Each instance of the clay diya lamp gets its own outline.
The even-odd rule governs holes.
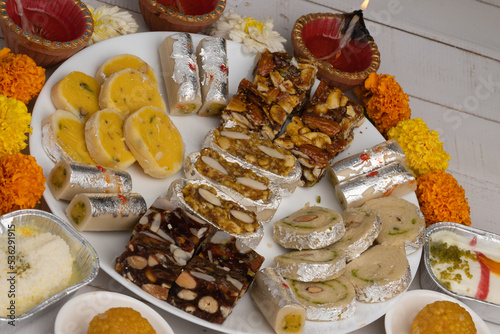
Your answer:
[[[349,90],[362,83],[372,72],[376,72],[380,64],[380,54],[376,45],[365,26],[361,10],[346,14],[318,13],[309,14],[301,17],[296,21],[292,33],[292,40],[295,56],[305,58],[316,62],[318,66],[318,77],[334,84],[343,91]]]
[[[139,4],[142,15],[149,28],[154,31],[171,31],[197,33],[201,31],[211,24],[217,21],[224,11],[226,4],[226,0],[139,0]]]
[[[86,46],[92,35],[94,26],[92,16],[85,4],[78,0],[0,0],[0,25],[8,48],[13,52],[19,54],[25,54],[31,57],[39,66],[48,67],[55,65],[65,60]]]

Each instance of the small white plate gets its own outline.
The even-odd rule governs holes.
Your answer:
[[[95,315],[102,313],[111,308],[116,307],[130,307],[141,313],[142,316],[148,320],[157,333],[174,334],[174,332],[165,320],[153,309],[137,299],[118,293],[103,291],[82,294],[75,297],[68,301],[60,310],[56,318],[54,328],[55,334],[87,334],[89,324]]]
[[[451,301],[456,303],[465,308],[471,315],[476,327],[478,334],[490,334],[490,330],[482,319],[471,309],[463,303],[452,297],[442,293],[429,290],[413,290],[405,293],[401,299],[385,314],[385,324],[386,334],[409,334],[413,320],[422,308],[435,301],[442,300]]]

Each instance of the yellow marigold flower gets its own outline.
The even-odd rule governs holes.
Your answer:
[[[31,117],[25,104],[22,102],[15,99],[0,95],[0,156],[2,156],[19,152],[27,146],[26,141],[28,137],[27,137],[26,133],[31,133],[32,128],[30,127]]]
[[[395,77],[385,74],[381,74],[371,73],[362,85],[355,88],[355,95],[362,100],[365,105],[367,115],[379,132],[386,138],[387,131],[396,125],[399,121],[411,118],[411,110],[409,106],[409,100],[408,95],[404,93],[400,85],[396,82]]]
[[[467,226],[471,225],[470,210],[464,189],[452,175],[444,171],[437,170],[417,178],[417,186],[416,193],[421,210],[425,218],[427,226],[440,222],[452,222],[462,224]]]
[[[37,66],[34,60],[28,56],[23,54],[12,54],[8,48],[3,48],[0,52],[0,94],[2,94],[16,99],[26,104],[28,104],[31,99],[39,94],[45,82],[45,68]]]
[[[43,170],[37,163],[35,158],[28,155],[24,155],[19,153],[0,157],[0,215],[16,210],[34,208],[42,196],[45,189],[45,178],[43,174]]]
[[[438,170],[445,171],[448,167],[448,161],[451,157],[443,150],[443,143],[439,141],[439,133],[433,130],[429,130],[425,122],[419,118],[415,118],[401,121],[394,127],[389,130],[387,134],[388,139],[395,139],[399,144],[405,153],[408,166],[417,177],[421,176],[433,171]]]

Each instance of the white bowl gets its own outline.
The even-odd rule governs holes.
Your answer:
[[[476,327],[478,334],[490,334],[490,330],[482,319],[478,315],[462,302],[443,293],[427,290],[412,290],[405,293],[401,299],[385,314],[385,324],[386,334],[409,334],[413,320],[419,312],[422,309],[428,304],[440,300],[452,301],[458,304],[467,310],[471,315]]]
[[[130,307],[141,313],[142,316],[148,320],[157,333],[170,334],[174,334],[174,332],[165,320],[153,309],[137,299],[118,293],[103,291],[82,294],[75,297],[68,301],[60,310],[56,318],[54,328],[55,334],[86,334],[88,330],[89,324],[95,315],[102,313],[111,308],[116,307]]]

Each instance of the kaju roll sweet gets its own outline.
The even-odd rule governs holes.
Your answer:
[[[184,170],[185,176],[189,179],[195,179],[208,181],[228,195],[240,204],[250,210],[255,212],[258,220],[264,223],[270,221],[273,217],[281,202],[281,197],[275,184],[271,183],[269,178],[259,175],[249,168],[245,168],[236,160],[225,154],[218,152],[211,148],[205,147],[199,151],[193,152],[187,156],[184,166]]]
[[[335,185],[341,182],[344,182],[359,175],[371,172],[394,161],[401,161],[402,163],[406,163],[406,157],[404,152],[396,140],[390,138],[390,140],[383,142],[372,147],[357,154],[336,162],[329,167],[329,174],[331,182]]]
[[[197,51],[201,90],[203,103],[198,112],[199,116],[216,116],[220,115],[221,111],[228,103],[228,63],[226,41],[224,38],[212,37],[205,37],[198,44]]]
[[[305,308],[301,304],[286,282],[277,272],[274,268],[266,267],[259,271],[256,275],[250,292],[253,299],[264,316],[277,334],[298,334],[303,333],[305,324],[306,316]]]
[[[75,196],[66,208],[66,214],[68,219],[78,231],[108,231],[131,230],[144,214],[147,210],[146,202],[142,196],[136,193],[120,194],[104,194],[82,193]]]
[[[170,115],[188,115],[196,113],[202,104],[202,100],[199,73],[196,57],[191,35],[187,33],[176,33],[165,38],[159,47],[160,60],[167,94]]]
[[[337,212],[327,208],[316,206],[307,206],[275,222],[273,228],[273,237],[274,241],[285,248],[302,250],[303,249],[319,249],[330,245],[340,239],[345,233],[345,229],[341,215]]]
[[[55,199],[60,200],[65,200],[69,201],[76,195],[80,193],[128,193],[132,191],[132,179],[129,173],[125,171],[88,164],[69,162],[65,160],[59,160],[49,173],[47,180],[47,184]]]
[[[359,175],[344,182],[339,183],[335,187],[336,194],[342,208],[358,207],[363,205],[366,202],[371,199],[389,196],[402,196],[416,190],[416,180],[414,176],[407,166],[400,161],[395,161],[389,164],[368,173]]]

